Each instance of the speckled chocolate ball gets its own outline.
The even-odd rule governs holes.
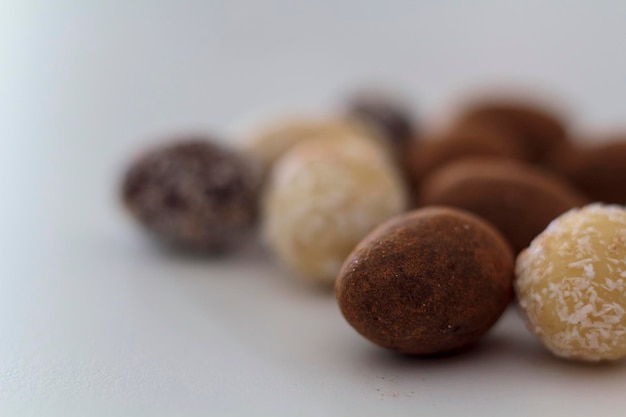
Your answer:
[[[253,224],[257,216],[258,196],[258,177],[249,162],[234,151],[212,142],[208,138],[183,138],[177,143],[154,149],[136,160],[127,172],[123,182],[122,195],[124,203],[136,220],[154,235],[164,241],[190,249],[211,252],[222,252],[233,247]]]
[[[563,176],[596,201],[614,204],[626,204],[626,135],[619,137],[612,138],[612,140],[595,143],[581,144],[562,147],[552,155],[551,164],[555,171]]]
[[[542,163],[548,154],[554,149],[567,141],[567,132],[561,117],[554,111],[538,104],[512,99],[492,99],[474,103],[459,117],[459,125],[489,125],[501,130],[509,136],[516,139],[525,152],[525,159],[537,163]]]
[[[421,189],[421,202],[426,205],[444,205],[458,208],[474,213],[496,226],[509,242],[516,253],[528,246],[534,237],[542,231],[554,218],[572,208],[584,205],[588,200],[565,182],[537,168],[514,161],[497,160],[484,158],[473,158],[457,161],[448,165],[435,172],[423,182]]]
[[[393,218],[380,226],[367,236],[345,260],[336,282],[335,291],[339,306],[346,320],[364,337],[383,347],[405,353],[420,355],[427,355],[459,350],[474,344],[498,320],[512,297],[513,255],[505,240],[492,226],[475,216],[459,210],[439,207],[431,207],[410,212]]]

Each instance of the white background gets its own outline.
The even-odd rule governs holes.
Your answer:
[[[487,85],[511,85],[559,98],[571,116],[574,128],[586,131],[611,130],[626,126],[626,4],[615,1],[371,1],[367,0],[285,1],[40,1],[0,0],[0,397],[0,416],[217,415],[221,416],[516,415],[624,416],[626,366],[582,366],[557,360],[544,353],[511,310],[474,352],[441,360],[410,359],[389,354],[365,342],[344,323],[331,296],[312,291],[276,266],[254,245],[231,259],[212,260],[166,253],[155,247],[130,223],[116,202],[116,188],[125,162],[143,146],[173,132],[207,130],[232,139],[259,118],[284,112],[332,109],[348,89],[371,82],[385,82],[413,97],[422,120],[436,120],[459,96]]]

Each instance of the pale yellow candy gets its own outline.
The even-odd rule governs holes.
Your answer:
[[[376,141],[382,146],[383,141],[374,131],[357,122],[347,119],[301,118],[283,120],[260,131],[249,140],[246,145],[246,150],[258,161],[263,172],[267,173],[282,154],[298,143],[315,138],[332,138],[360,136]]]
[[[552,222],[549,227],[536,238],[528,248],[519,255],[516,265],[516,290],[520,306],[530,330],[537,335],[546,347],[559,357],[590,361],[615,360],[626,356],[626,210],[622,207],[593,204],[581,209],[575,209],[564,214]]]
[[[264,203],[263,227],[265,239],[280,260],[299,275],[322,284],[332,284],[345,258],[362,238],[374,228],[390,217],[406,209],[407,199],[405,187],[398,173],[387,155],[371,142],[358,136],[339,139],[330,138],[305,141],[293,147],[275,165],[268,183]]]

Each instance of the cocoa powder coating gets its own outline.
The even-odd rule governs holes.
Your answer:
[[[428,205],[447,205],[471,212],[490,222],[504,235],[516,253],[527,247],[535,236],[545,229],[553,219],[572,208],[582,206],[589,200],[567,183],[537,168],[513,161],[496,160],[484,158],[473,158],[458,161],[448,165],[435,172],[423,182],[420,195],[422,203]]]
[[[626,134],[611,140],[598,143],[591,143],[583,145],[574,145],[560,148],[553,155],[551,161],[553,169],[588,195],[595,201],[622,205],[626,204]]]
[[[476,103],[468,108],[460,117],[459,125],[489,125],[516,139],[525,152],[525,159],[537,163],[542,163],[552,150],[567,141],[567,133],[566,128],[559,115],[551,110],[538,105],[514,100],[492,100]]]
[[[407,156],[409,168],[412,180],[415,184],[419,184],[427,175],[449,163],[462,158],[483,156],[497,158],[520,160],[524,159],[524,150],[514,138],[504,132],[489,126],[474,125],[474,126],[457,127],[452,130],[437,136],[412,143]]]
[[[346,320],[364,337],[383,347],[405,353],[420,355],[436,354],[462,349],[475,343],[498,319],[512,297],[513,255],[505,240],[495,229],[476,216],[452,208],[432,207],[414,211],[395,217],[377,228],[358,245],[344,263],[336,282],[335,291],[339,306]]]

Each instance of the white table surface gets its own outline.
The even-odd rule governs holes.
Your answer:
[[[416,415],[515,416],[625,416],[626,366],[586,366],[559,361],[546,354],[524,328],[515,311],[509,311],[479,347],[468,354],[436,360],[402,358],[367,344],[342,320],[332,296],[311,291],[275,265],[254,244],[232,258],[214,260],[164,253],[144,238],[116,204],[116,188],[122,168],[132,154],[170,131],[210,130],[232,138],[263,116],[332,108],[347,89],[372,81],[384,81],[414,97],[423,118],[434,121],[457,97],[478,87],[507,82],[562,98],[580,131],[610,130],[626,124],[626,96],[626,6],[618,2],[526,1],[316,1],[45,1],[0,0],[0,295],[0,416],[384,416]]]

